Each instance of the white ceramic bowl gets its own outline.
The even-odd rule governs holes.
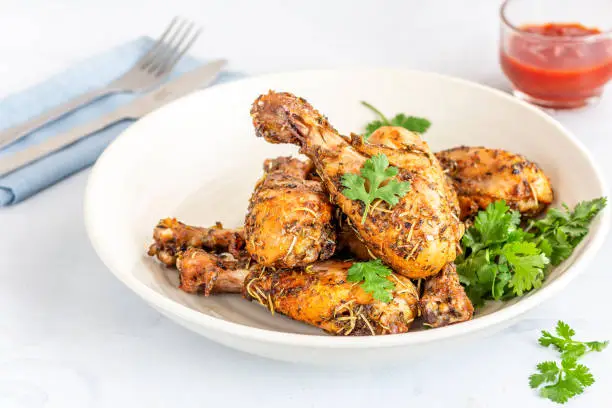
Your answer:
[[[176,272],[162,267],[145,254],[153,228],[159,219],[172,215],[189,224],[209,225],[218,220],[229,226],[241,225],[253,187],[265,158],[298,152],[296,147],[272,145],[254,135],[249,114],[250,105],[257,96],[271,89],[289,91],[304,97],[329,118],[341,133],[358,132],[373,116],[358,102],[364,99],[389,114],[403,112],[429,118],[434,124],[425,136],[434,151],[459,145],[481,145],[504,149],[523,154],[540,165],[553,181],[557,206],[562,202],[572,205],[579,201],[606,195],[604,184],[591,156],[571,134],[548,115],[499,91],[472,83],[435,74],[402,70],[363,70],[310,71],[262,76],[213,87],[181,99],[149,115],[129,128],[106,150],[93,169],[86,194],[85,219],[91,242],[105,264],[126,285],[164,315],[203,336],[236,349],[280,360],[337,365],[382,363],[424,356],[478,336],[506,327],[521,315],[553,295],[563,296],[559,291],[583,271],[601,245],[609,224],[609,211],[604,212],[594,223],[588,236],[569,260],[554,270],[541,289],[513,301],[490,305],[469,322],[438,329],[375,337],[335,337],[326,335],[319,330],[278,315],[272,316],[263,308],[236,295],[196,296],[178,291]]]

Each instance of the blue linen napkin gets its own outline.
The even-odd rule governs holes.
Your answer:
[[[22,123],[43,112],[89,90],[102,87],[128,70],[155,42],[147,37],[143,37],[81,62],[44,82],[0,101],[0,130]],[[0,206],[8,206],[19,202],[71,175],[93,164],[102,152],[114,138],[131,124],[132,120],[124,120],[15,172],[0,178]],[[74,127],[88,122],[125,104],[140,96],[139,94],[115,94],[100,99],[28,135],[24,138],[0,151],[0,159],[62,133]],[[200,65],[200,61],[189,56],[184,56],[175,68],[169,80]],[[218,78],[217,83],[235,79],[239,74],[226,72]]]

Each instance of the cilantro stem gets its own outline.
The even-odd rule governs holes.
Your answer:
[[[390,126],[391,124],[387,117],[380,111],[376,108],[367,102],[365,101],[361,101],[362,105],[363,105],[378,115],[385,124]]]
[[[364,224],[367,217],[368,212],[369,212],[370,207],[370,203],[366,203],[365,206],[364,211],[361,222],[362,226]]]

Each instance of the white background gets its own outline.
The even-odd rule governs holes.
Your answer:
[[[551,407],[555,404],[539,399],[526,382],[536,363],[555,356],[537,345],[539,330],[552,328],[558,318],[569,322],[583,339],[612,339],[611,298],[612,274],[607,259],[612,249],[610,238],[588,272],[556,298],[528,314],[521,323],[493,337],[396,367],[347,371],[298,366],[265,360],[220,347],[164,319],[114,279],[99,261],[88,242],[82,220],[82,197],[88,171],[83,172],[10,209],[0,209],[0,407],[228,407],[241,406],[290,407],[361,406],[492,407]],[[156,1],[0,0],[0,97],[33,84],[83,58],[143,34],[157,36],[175,13],[198,21],[206,28],[193,53],[200,58],[224,57],[230,59],[232,69],[250,74],[303,68],[365,65],[411,67],[455,75],[498,87],[508,87],[497,65],[498,2],[493,0],[365,1],[222,1],[190,0]],[[598,160],[608,180],[612,179],[612,89],[599,106],[584,111],[554,115],[578,135]],[[598,382],[567,407],[609,407],[612,403],[612,350],[585,358]]]

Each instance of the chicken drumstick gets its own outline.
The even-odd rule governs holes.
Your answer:
[[[253,104],[251,113],[257,133],[271,143],[293,143],[301,146],[301,151],[311,159],[332,199],[348,217],[372,253],[394,269],[398,273],[411,278],[419,278],[434,275],[456,257],[456,248],[461,235],[459,222],[452,213],[452,207],[445,194],[444,176],[425,142],[415,143],[402,147],[406,154],[397,165],[399,171],[397,179],[411,182],[411,190],[392,208],[379,207],[368,215],[362,225],[364,206],[362,202],[349,199],[343,193],[342,176],[346,173],[359,173],[364,163],[370,156],[380,153],[388,154],[390,163],[394,163],[393,155],[397,148],[390,149],[382,145],[363,146],[359,151],[336,131],[325,118],[303,99],[288,93],[271,92],[259,97]]]

